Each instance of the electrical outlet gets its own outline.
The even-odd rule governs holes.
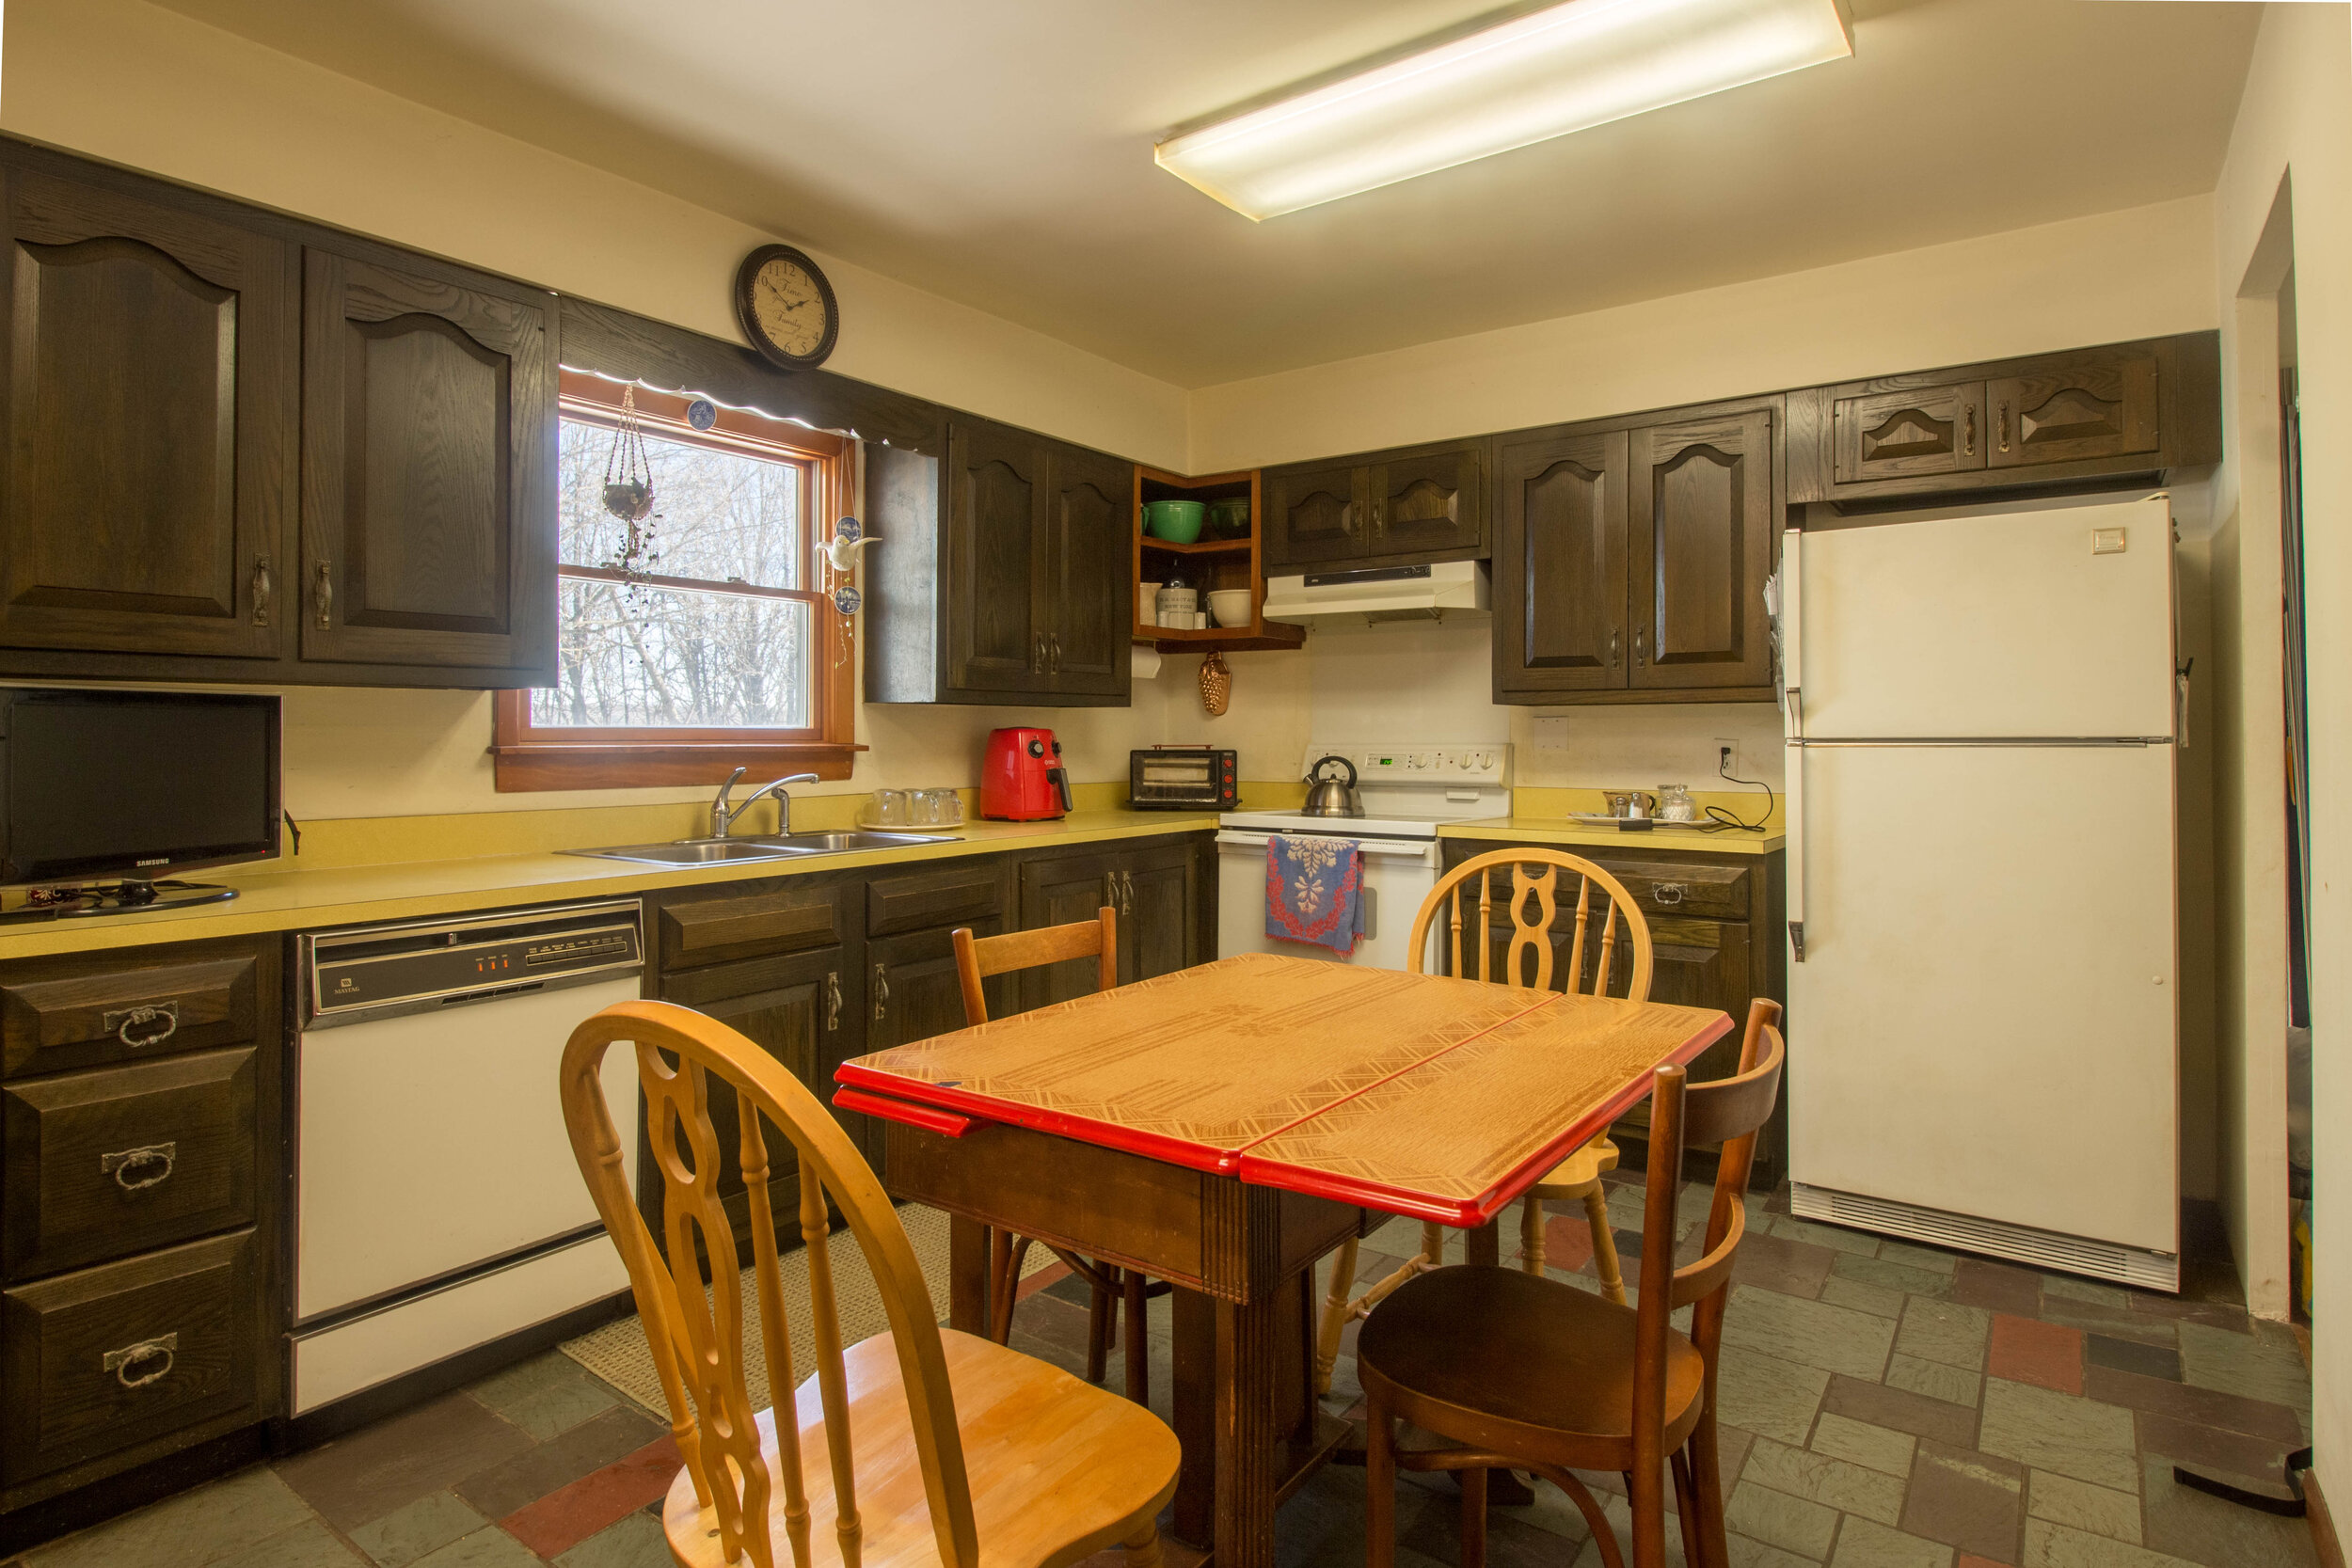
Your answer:
[[[1564,753],[1567,748],[1569,718],[1565,714],[1539,714],[1532,716],[1530,723],[1530,742],[1532,751]]]
[[[1743,775],[1737,739],[1732,737],[1714,737],[1712,743],[1715,756],[1718,762],[1717,777],[1725,774],[1736,776]]]

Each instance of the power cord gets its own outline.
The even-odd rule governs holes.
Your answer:
[[[1741,819],[1726,808],[1711,804],[1706,807],[1710,825],[1704,831],[1739,831],[1760,832],[1766,831],[1773,809],[1774,794],[1769,784],[1762,781],[1740,779],[1728,772],[1732,748],[1719,745],[1719,776],[1731,783],[1763,788],[1767,797],[1766,810],[1761,819],[1752,823]]]

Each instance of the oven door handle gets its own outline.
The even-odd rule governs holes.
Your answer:
[[[1359,839],[1354,841],[1362,854],[1382,859],[1410,860],[1428,866],[1438,864],[1438,847],[1436,840],[1403,840]],[[1221,847],[1263,848],[1274,834],[1268,832],[1224,830],[1217,833],[1216,842]]]

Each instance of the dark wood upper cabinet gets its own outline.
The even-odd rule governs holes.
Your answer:
[[[555,653],[556,362],[552,296],[485,278],[457,279],[311,249],[306,257],[303,547],[297,599],[306,657],[362,663],[553,671]]]
[[[5,503],[0,509],[0,646],[270,659],[281,651],[289,562],[281,544],[294,508],[299,322],[296,246],[172,203],[16,167],[6,169],[9,301]]]
[[[1493,589],[1495,684],[1498,700],[1545,699],[1558,693],[1623,689],[1629,647],[1626,549],[1628,436],[1621,431],[1569,435],[1539,433],[1498,441],[1495,480],[1498,500]]]
[[[1485,557],[1488,553],[1486,483],[1487,440],[1481,437],[1265,470],[1263,481],[1266,569],[1399,565]]]
[[[1841,483],[1984,468],[1987,450],[1983,383],[1971,383],[1840,399],[1834,405],[1835,474]]]
[[[1756,405],[1631,431],[1628,528],[1632,646],[1628,684],[1633,689],[1771,688],[1772,676],[1770,622],[1761,592],[1774,561],[1778,517],[1773,481],[1773,410]]]
[[[2153,349],[2086,352],[2057,367],[1992,380],[1986,388],[1994,420],[1989,467],[2001,468],[2150,453],[2159,445],[2158,365]]]
[[[946,460],[898,448],[871,447],[866,457],[866,509],[873,533],[893,545],[868,561],[866,700],[877,702],[996,704],[1011,697],[1046,705],[1126,705],[1130,688],[1129,633],[1136,600],[1132,568],[1134,469],[1121,460],[987,421],[959,419],[949,426]]]
[[[950,684],[978,691],[1026,692],[1042,682],[1045,673],[1044,627],[1040,610],[1045,578],[1043,546],[1049,497],[1046,449],[1041,440],[997,427],[976,423],[954,426],[949,437],[949,515],[944,554],[952,609],[946,624]]]
[[[1792,503],[1882,503],[1901,499],[2155,478],[2169,470],[2217,462],[2221,451],[2217,334],[2210,331],[1882,377],[1789,392],[1787,398],[1787,498]]]
[[[1267,470],[1262,479],[1265,521],[1264,554],[1268,568],[1347,560],[1368,548],[1359,539],[1369,535],[1369,473],[1361,465],[1346,464],[1296,467]]]
[[[1130,465],[1077,448],[1057,451],[1047,515],[1046,550],[1049,587],[1045,603],[1049,685],[1059,693],[1123,696],[1129,688],[1131,631],[1136,595],[1130,578],[1134,470]]]

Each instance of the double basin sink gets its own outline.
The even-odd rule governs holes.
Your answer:
[[[580,856],[678,866],[787,860],[820,855],[936,844],[947,841],[936,835],[856,831],[792,833],[779,835],[700,838],[631,846],[563,851]]]

